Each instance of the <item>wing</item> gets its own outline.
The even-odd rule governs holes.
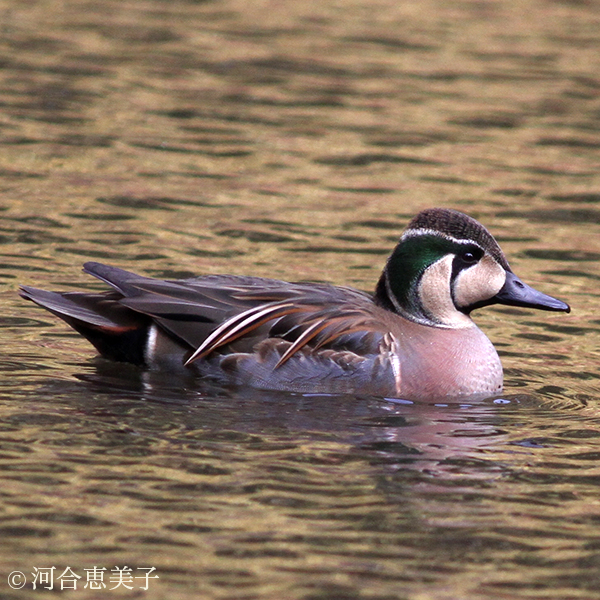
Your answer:
[[[253,353],[258,344],[269,339],[284,340],[287,344],[284,351],[279,354],[276,367],[282,367],[291,357],[304,350],[332,349],[360,354],[376,353],[382,335],[372,314],[373,304],[370,295],[353,289],[321,284],[291,283],[265,278],[213,275],[193,279],[164,281],[141,276],[115,267],[89,262],[84,265],[85,271],[110,285],[114,291],[105,294],[59,293],[28,289],[23,291],[24,295],[58,315],[87,337],[104,354],[114,358],[114,353],[105,349],[115,345],[115,335],[128,332],[128,340],[134,339],[133,331],[138,332],[153,322],[191,354],[186,365],[214,354]],[[97,338],[104,332],[113,336],[109,342],[99,344]],[[140,362],[143,351],[139,351],[135,362]]]
[[[399,397],[401,392],[401,373],[399,359],[399,342],[390,332],[382,336],[377,348],[377,353],[362,355],[346,350],[324,349],[316,353],[306,346],[297,350],[282,363],[282,359],[289,351],[290,343],[274,338],[264,340],[258,344],[254,353],[237,353],[209,360],[202,368],[210,368],[211,363],[217,363],[219,371],[226,374],[228,381],[264,389],[331,394],[354,393],[359,389],[360,393]]]

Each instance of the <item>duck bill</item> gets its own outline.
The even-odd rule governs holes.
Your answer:
[[[506,271],[506,280],[503,286],[496,296],[492,300],[493,302],[506,305],[524,307],[552,311],[570,312],[569,305],[555,298],[538,291],[524,283],[512,272]]]

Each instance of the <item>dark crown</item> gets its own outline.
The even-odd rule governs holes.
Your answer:
[[[484,250],[490,253],[495,260],[507,270],[511,270],[502,251],[493,236],[479,222],[465,214],[455,210],[442,208],[431,208],[422,211],[412,219],[407,228],[407,232],[419,229],[435,231],[458,240],[474,241]]]

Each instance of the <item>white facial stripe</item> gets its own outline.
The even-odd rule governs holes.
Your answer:
[[[480,244],[473,240],[469,239],[456,238],[452,236],[442,232],[430,229],[426,229],[413,229],[405,231],[401,239],[422,236],[433,236],[447,240],[459,246],[471,247],[475,246],[485,253],[485,251]]]
[[[405,231],[402,236],[402,240],[410,237],[425,236],[429,235],[430,236],[440,237],[448,240],[458,244],[473,244],[473,241],[464,239],[456,238],[438,230],[429,229],[425,228],[420,228],[418,229],[410,229]]]
[[[437,325],[450,328],[462,328],[474,326],[473,321],[458,308],[466,308],[476,303],[490,299],[499,292],[505,282],[506,274],[505,268],[476,242],[470,239],[459,239],[438,230],[420,228],[404,231],[403,239],[421,236],[433,236],[445,239],[458,246],[469,247],[476,246],[484,252],[480,261],[461,270],[452,282],[453,263],[456,253],[449,253],[428,267],[423,274],[419,283],[418,294],[424,314]]]
[[[496,262],[492,257],[486,254],[482,258],[477,264],[469,268],[463,270],[456,276],[454,284],[454,299],[457,306],[464,308],[479,302],[490,299],[498,293],[505,283],[506,277],[506,272],[503,267]]]

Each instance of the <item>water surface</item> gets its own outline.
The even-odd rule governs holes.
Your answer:
[[[0,596],[10,598],[32,597],[33,568],[71,569],[82,577],[72,597],[89,598],[126,593],[151,599],[384,600],[590,599],[600,595],[600,458],[598,268],[600,253],[600,12],[594,2],[531,2],[526,15],[520,2],[278,2],[199,1],[39,2],[0,2],[0,294],[3,306],[0,317]],[[79,269],[84,260],[103,261],[152,276],[169,278],[221,272],[334,282],[371,290],[407,219],[428,206],[453,206],[481,220],[498,238],[516,272],[527,282],[573,304],[570,316],[505,308],[487,308],[475,318],[500,350],[507,387],[501,397],[447,404],[393,403],[382,398],[285,395],[242,389],[222,389],[98,361],[88,344],[47,313],[16,297],[19,282],[52,289],[102,289]],[[111,592],[110,570],[129,566],[136,578],[153,566],[160,579],[139,580]],[[105,568],[105,592],[84,588],[88,569]],[[21,592],[10,589],[7,577],[21,570],[28,580]]]

